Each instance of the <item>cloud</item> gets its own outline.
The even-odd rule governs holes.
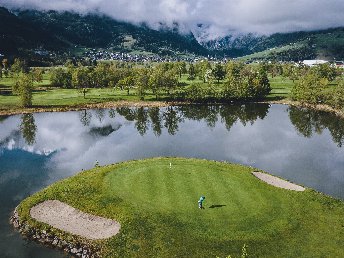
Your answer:
[[[292,31],[322,29],[332,27],[344,26],[344,0],[338,0],[259,0],[168,0],[57,0],[51,0],[47,1],[35,0],[0,0],[0,5],[11,8],[30,8],[42,10],[75,11],[80,13],[99,12],[110,16],[116,19],[137,23],[145,22],[153,26],[160,22],[164,22],[168,25],[177,22],[192,30],[196,30],[198,24],[204,24],[207,29],[207,34],[211,37],[223,36],[229,33],[246,33],[250,32],[260,34],[269,34],[277,32],[287,32]]]

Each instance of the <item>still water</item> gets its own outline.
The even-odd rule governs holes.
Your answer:
[[[35,243],[25,241],[8,223],[11,211],[27,196],[58,180],[73,175],[79,171],[93,167],[97,161],[102,165],[128,160],[160,156],[179,156],[228,161],[253,166],[338,198],[344,199],[344,132],[344,120],[327,113],[280,105],[256,104],[242,105],[214,106],[190,106],[159,108],[119,108],[107,110],[88,110],[76,112],[27,114],[0,118],[0,257],[63,257],[63,253],[49,249]]]

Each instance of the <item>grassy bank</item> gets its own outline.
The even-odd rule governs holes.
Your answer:
[[[19,96],[11,94],[0,94],[0,114],[9,114],[31,112],[45,110],[49,111],[58,110],[64,110],[87,107],[89,105],[111,102],[129,102],[133,103],[142,102],[137,94],[135,89],[131,90],[128,96],[127,91],[123,90],[107,88],[102,88],[88,89],[85,99],[82,93],[75,89],[67,89],[55,88],[50,86],[49,74],[45,73],[43,83],[35,83],[35,90],[33,93],[33,107],[24,109],[20,107]],[[280,100],[288,98],[293,82],[287,79],[283,79],[282,77],[275,77],[270,80],[272,89],[271,93],[268,95],[267,100]],[[2,78],[0,81],[0,89],[2,89],[10,91],[12,86],[14,83],[14,78]],[[198,83],[202,83],[202,81],[198,79],[192,81],[188,80],[186,75],[183,75],[179,82],[184,86],[181,87],[187,87],[196,82]],[[155,95],[151,91],[147,91],[144,100],[148,104],[156,101]],[[163,101],[167,99],[167,95],[162,94],[158,100]],[[220,88],[223,87],[222,83],[215,85]]]
[[[179,158],[156,158],[144,160],[127,162],[94,169],[56,183],[26,199],[20,204],[18,211],[22,220],[27,220],[32,226],[50,231],[69,239],[77,238],[32,220],[29,215],[30,208],[40,202],[50,199],[57,199],[83,211],[119,221],[122,226],[120,233],[116,236],[107,240],[94,242],[101,250],[102,257],[225,257],[230,254],[234,257],[240,257],[242,246],[246,243],[248,252],[252,257],[339,257],[344,253],[343,240],[343,221],[344,203],[309,189],[304,192],[295,192],[276,188],[260,181],[251,175],[253,168],[211,161]],[[204,211],[197,208],[197,201],[202,194],[206,196]]]

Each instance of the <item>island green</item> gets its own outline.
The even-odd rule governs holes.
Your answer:
[[[298,192],[281,189],[267,184],[251,175],[255,168],[221,162],[180,158],[154,158],[144,160],[130,161],[102,167],[97,167],[56,183],[26,199],[19,205],[18,212],[21,220],[27,221],[32,227],[48,231],[70,240],[86,241],[33,220],[29,214],[30,208],[45,200],[59,200],[85,212],[116,220],[122,224],[120,234],[106,240],[92,242],[104,257],[224,257],[228,256],[240,257],[242,247],[246,244],[248,254],[252,257],[340,257],[344,252],[343,238],[344,212],[344,202],[309,189],[303,192]],[[199,209],[197,202],[201,195],[205,195],[204,209]]]

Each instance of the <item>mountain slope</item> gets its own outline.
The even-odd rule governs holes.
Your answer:
[[[94,48],[113,48],[122,49],[128,47],[126,44],[131,38],[130,50],[138,50],[147,51],[160,54],[169,54],[177,52],[187,52],[202,55],[208,54],[208,50],[199,44],[192,34],[182,35],[174,30],[154,30],[144,25],[138,26],[123,22],[116,21],[109,17],[95,14],[81,15],[70,12],[59,12],[53,11],[43,12],[30,10],[16,11],[15,14],[10,12],[4,8],[0,8],[0,20],[5,22],[0,22],[0,35],[2,35],[4,44],[0,44],[0,53],[3,52],[7,54],[15,52],[21,48],[25,49],[41,47],[45,49],[66,50],[71,47],[80,46]]]
[[[0,53],[17,53],[19,48],[30,48],[39,47],[42,45],[52,47],[65,47],[65,44],[50,34],[38,27],[33,26],[25,21],[20,19],[8,10],[4,8],[0,8]]]
[[[320,58],[330,60],[344,58],[344,27],[336,28],[318,31],[283,33],[277,33],[270,36],[256,36],[252,34],[243,35],[238,37],[229,36],[216,40],[203,43],[204,46],[214,51],[222,52],[233,57],[239,57],[245,55],[247,59],[272,59],[288,61],[292,60],[295,61],[306,59]]]
[[[144,24],[136,25],[124,22],[117,21],[109,17],[99,14],[82,15],[71,12],[63,12],[49,11],[45,12],[30,10],[11,11],[0,7],[0,54],[16,56],[24,55],[32,57],[32,53],[38,49],[55,51],[58,56],[74,55],[80,48],[104,49],[114,51],[129,51],[152,52],[160,55],[193,54],[206,56],[211,55],[234,57],[243,57],[247,60],[259,60],[266,59],[270,60],[297,61],[306,59],[320,58],[330,60],[337,59],[344,59],[344,28],[338,28],[319,31],[284,33],[277,33],[270,36],[258,36],[254,34],[247,34],[236,36],[228,36],[217,40],[205,41],[195,32],[199,40],[199,43],[192,33],[180,34],[177,23],[173,29],[162,25],[160,30],[155,30]],[[54,62],[56,58],[52,56],[48,62]],[[200,27],[201,36],[203,27]]]

